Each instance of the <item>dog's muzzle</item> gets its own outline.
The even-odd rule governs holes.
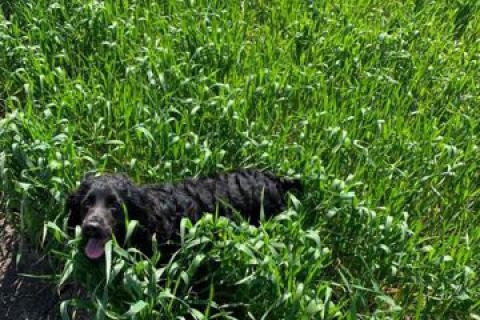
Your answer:
[[[83,222],[82,227],[82,234],[84,238],[87,242],[85,248],[85,253],[88,258],[93,259],[97,259],[104,255],[104,244],[108,241],[110,237],[112,232],[110,226],[109,228],[103,218],[97,216],[93,216],[88,218]]]

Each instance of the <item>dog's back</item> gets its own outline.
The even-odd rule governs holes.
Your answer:
[[[177,206],[177,216],[187,216],[194,221],[198,220],[202,214],[206,212],[215,213],[217,209],[219,214],[230,218],[235,210],[254,224],[258,223],[262,206],[266,218],[268,218],[284,210],[287,202],[286,196],[287,192],[297,192],[301,190],[301,183],[297,180],[276,176],[271,173],[252,169],[245,169],[197,179],[190,178],[178,183],[148,187],[153,191],[165,193],[174,198]]]

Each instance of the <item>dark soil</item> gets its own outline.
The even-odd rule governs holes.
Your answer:
[[[5,102],[4,100],[0,98],[0,119],[5,117],[6,111]]]
[[[54,284],[46,280],[23,275],[21,274],[36,275],[44,275],[53,274],[52,270],[45,257],[40,255],[30,246],[21,242],[10,224],[9,224],[0,215],[0,318],[6,320],[18,320],[22,319],[35,320],[45,320],[56,319],[60,318],[59,307],[61,301],[80,294],[80,290],[71,286],[59,292]],[[85,315],[73,317],[73,319],[88,319]],[[17,264],[17,253],[21,253],[20,259]]]

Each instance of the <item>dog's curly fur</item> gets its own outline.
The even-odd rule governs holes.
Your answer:
[[[139,230],[133,234],[133,245],[148,254],[151,247],[151,239],[154,233],[160,244],[165,243],[175,238],[178,232],[181,219],[187,216],[194,224],[206,212],[215,213],[217,209],[220,216],[232,217],[234,212],[238,212],[254,224],[259,222],[262,204],[266,218],[282,211],[286,204],[286,193],[290,191],[298,191],[301,187],[299,181],[276,176],[271,173],[245,169],[198,179],[190,178],[174,184],[170,183],[155,185],[136,186],[125,175],[111,175],[91,176],[86,178],[75,192],[67,198],[67,208],[69,212],[68,225],[71,229],[78,225],[84,226],[86,217],[91,209],[85,204],[87,198],[99,194],[113,194],[117,203],[111,208],[125,207],[130,220],[137,220],[139,224]],[[124,217],[111,209],[113,219],[109,230],[114,233],[119,243],[123,242],[125,236]]]

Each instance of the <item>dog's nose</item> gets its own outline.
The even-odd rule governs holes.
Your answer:
[[[103,225],[100,219],[93,219],[93,218],[86,221],[84,222],[82,226],[82,232],[84,236],[89,237],[102,237],[104,233],[103,230]]]

